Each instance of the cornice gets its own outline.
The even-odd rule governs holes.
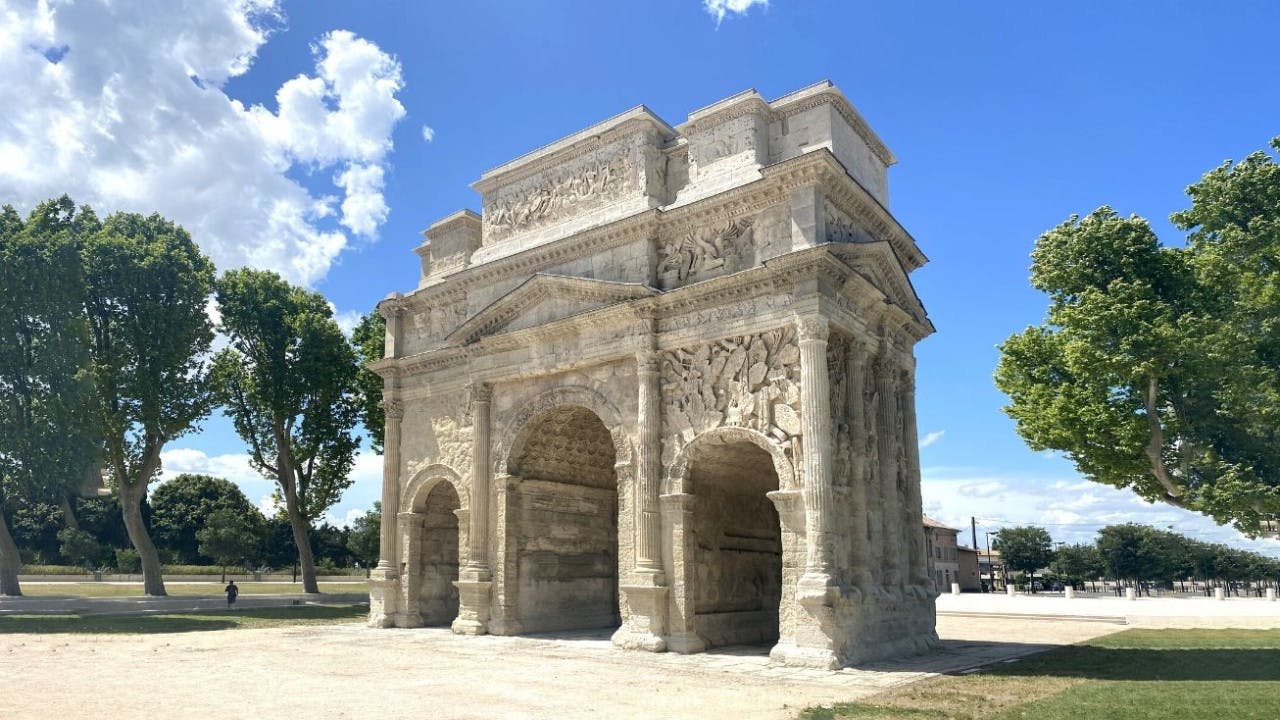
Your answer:
[[[619,303],[655,294],[657,290],[638,283],[630,283],[537,273],[464,322],[444,338],[445,343],[469,344],[509,323],[527,309],[548,298],[559,298],[589,302]]]

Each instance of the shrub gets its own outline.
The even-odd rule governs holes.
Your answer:
[[[133,574],[141,572],[141,562],[139,553],[135,549],[129,548],[124,549],[117,549],[115,552],[115,566],[118,573],[127,574]]]

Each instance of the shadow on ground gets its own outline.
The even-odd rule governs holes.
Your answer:
[[[1128,681],[1280,681],[1280,649],[1122,649],[1087,646],[1072,646],[1058,649],[1047,654],[1032,656],[1015,663],[1001,664],[983,671],[990,676],[1006,676],[1068,677],[1095,680]]]

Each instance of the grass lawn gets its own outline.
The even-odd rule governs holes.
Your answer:
[[[368,616],[368,605],[348,606],[296,606],[252,609],[194,614],[167,614],[119,616],[31,615],[0,616],[0,634],[38,634],[61,633],[92,634],[140,634],[173,633],[305,625],[320,625],[363,622]]]
[[[1221,717],[1233,720],[1273,720],[1280,715],[1280,630],[1134,630],[1109,635],[993,667],[974,674],[942,677],[888,691],[868,703],[838,704],[831,708],[811,708],[802,713],[801,720],[873,719],[878,720],[959,720],[1032,718],[1040,720],[1119,718],[1133,720]]]
[[[58,582],[41,584],[27,583],[21,584],[24,596],[57,597],[138,597],[143,595],[141,582],[133,583],[103,583],[93,582],[81,583]],[[166,583],[166,591],[172,596],[221,596],[225,585],[215,579],[211,583]],[[237,583],[242,595],[302,593],[302,583],[277,582]],[[362,578],[349,582],[326,582],[319,585],[321,593],[368,593],[368,582]]]

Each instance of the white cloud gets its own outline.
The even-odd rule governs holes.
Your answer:
[[[362,313],[353,310],[340,312],[335,311],[334,319],[345,336],[350,338],[355,328],[359,323],[362,317]]]
[[[918,445],[921,449],[926,448],[932,445],[942,438],[946,431],[935,431],[927,433],[919,442]]]
[[[161,482],[168,480],[179,474],[187,473],[208,475],[233,481],[243,489],[248,488],[256,490],[245,493],[251,496],[264,487],[270,487],[274,482],[263,476],[251,466],[249,455],[244,453],[232,453],[216,455],[209,455],[201,450],[188,447],[178,447],[164,450],[161,454],[162,470],[160,477]]]
[[[423,125],[421,130],[424,141],[429,143],[433,141],[435,136],[435,131],[431,126]]]
[[[768,0],[703,0],[704,9],[716,19],[717,25],[725,18],[727,14],[745,15],[753,5],[768,6]]]
[[[1046,528],[1057,542],[1088,543],[1094,540],[1097,530],[1106,525],[1132,522],[1165,529],[1208,542],[1224,543],[1280,558],[1280,542],[1273,540],[1249,540],[1229,527],[1219,526],[1207,517],[1167,505],[1147,503],[1132,492],[1074,478],[1042,478],[996,474],[977,468],[924,467],[922,471],[922,499],[925,512],[943,523],[962,529],[961,541],[968,545],[970,517],[977,518],[979,544],[985,543],[983,532],[1016,525],[1038,525]]]
[[[125,3],[0,0],[0,108],[0,196],[24,208],[65,193],[100,210],[156,211],[185,226],[222,270],[245,265],[277,270],[293,281],[310,284],[322,278],[353,237],[373,237],[388,215],[382,193],[393,127],[406,113],[396,96],[403,84],[399,62],[376,45],[342,29],[325,34],[313,44],[314,70],[284,82],[276,94],[277,111],[242,104],[222,90],[227,80],[245,74],[282,19],[277,0],[208,0],[187,3],[147,0]],[[333,180],[328,194],[307,189],[296,177]]]

